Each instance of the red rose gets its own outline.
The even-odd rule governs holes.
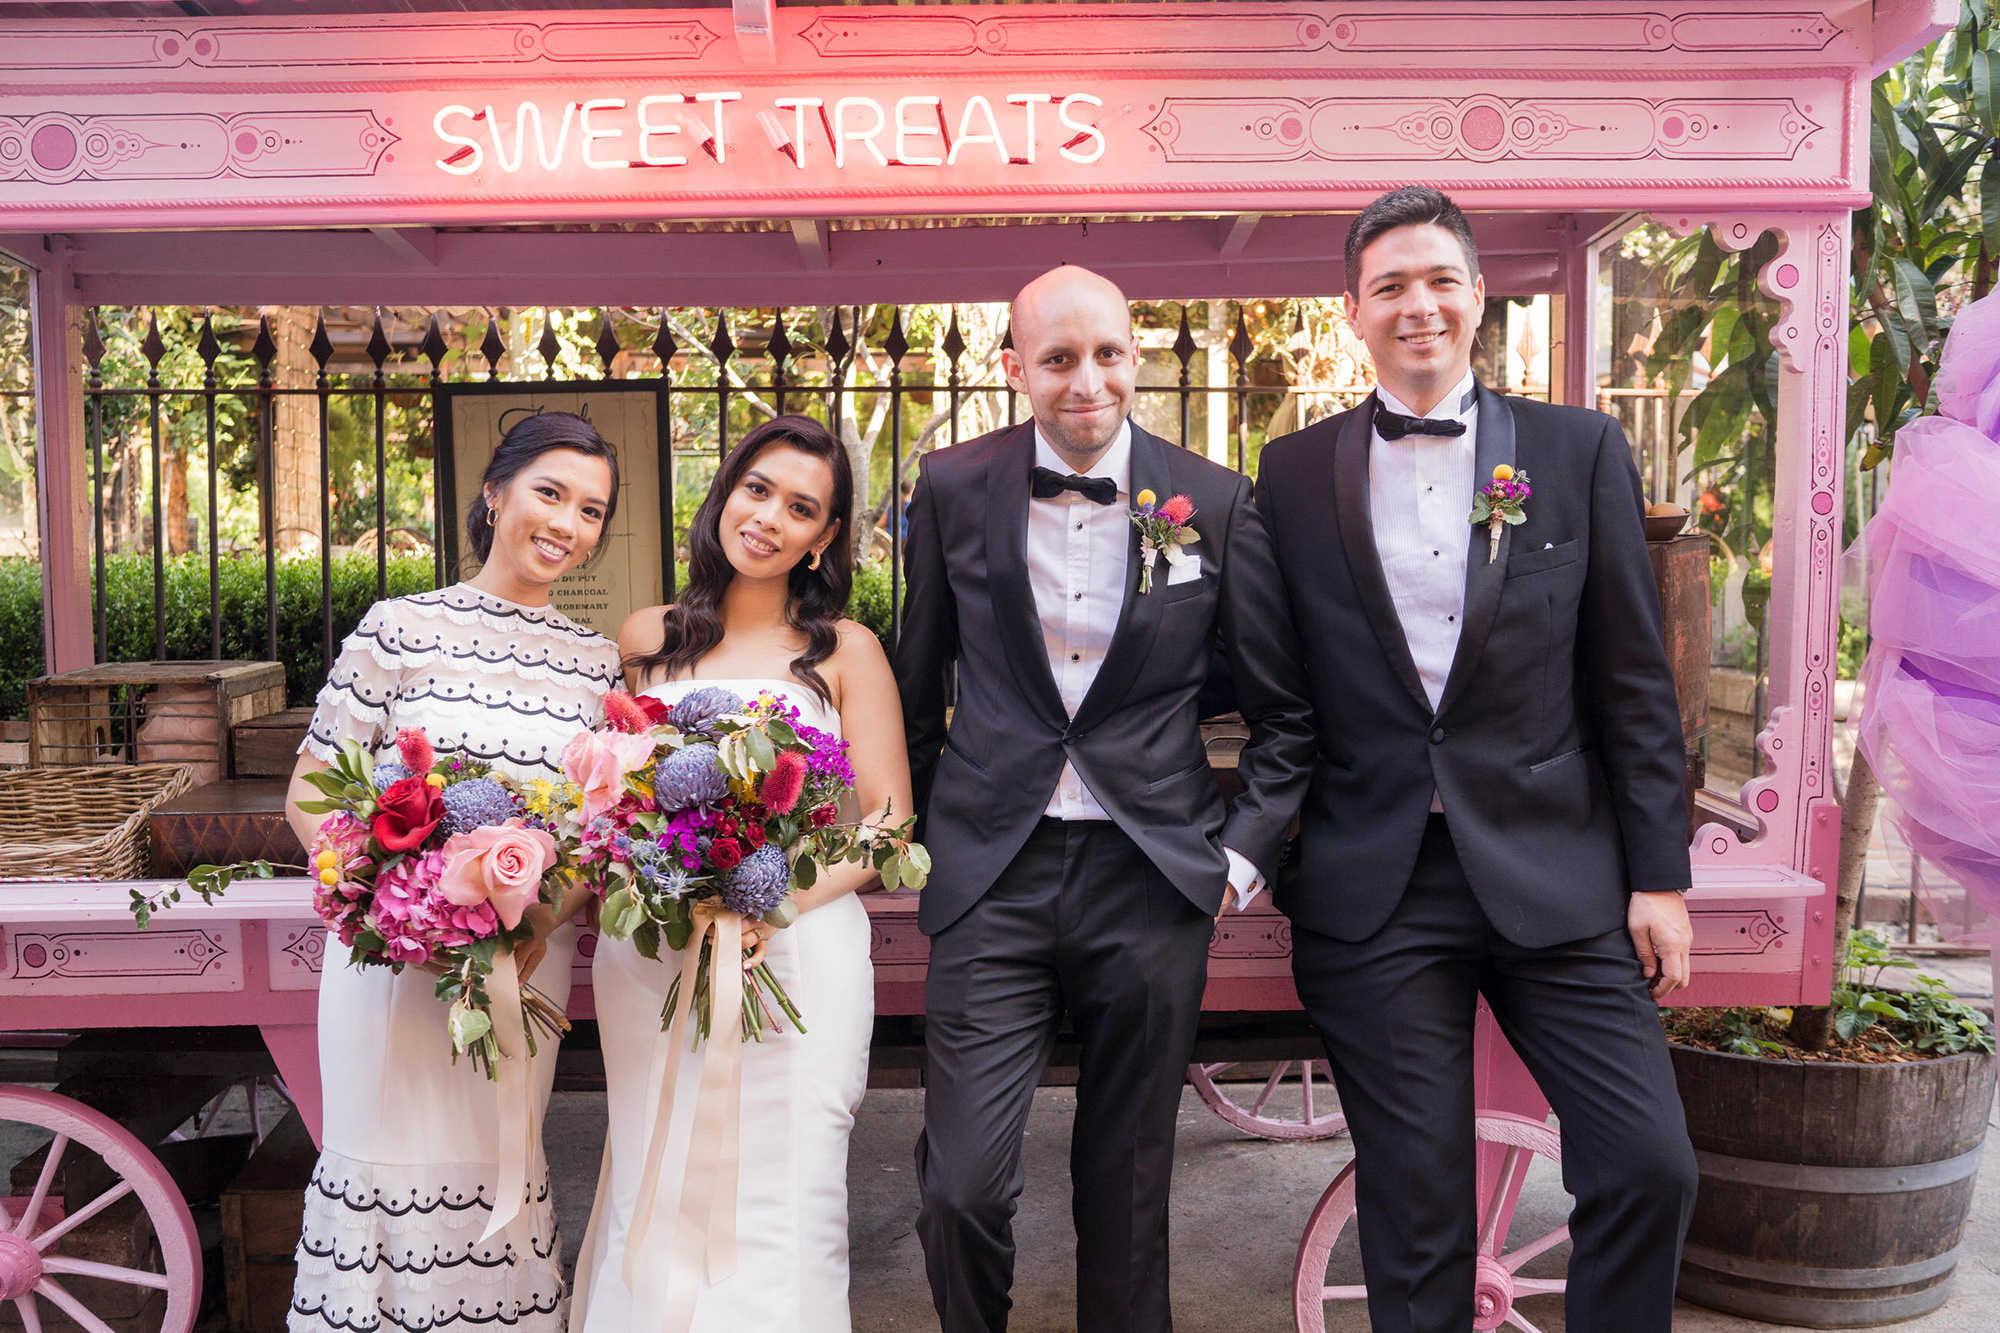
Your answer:
[[[811,817],[811,825],[816,828],[824,827],[833,824],[837,817],[837,810],[835,805],[829,803],[814,810]]]
[[[377,812],[372,821],[371,830],[376,841],[387,851],[398,853],[411,851],[422,845],[441,821],[444,809],[440,791],[421,776],[414,775],[394,781],[376,800]]]
[[[727,817],[721,817],[716,824],[717,833],[724,835],[735,835],[738,831],[737,820]]]
[[[1195,509],[1188,496],[1176,494],[1160,505],[1158,513],[1176,525],[1184,524],[1193,516]]]
[[[729,838],[718,838],[712,844],[709,850],[709,858],[717,868],[727,870],[740,864],[743,854],[740,844]]]
[[[744,826],[743,833],[745,838],[753,849],[763,847],[768,839],[764,827],[759,823],[750,823]]]
[[[659,725],[667,722],[671,709],[650,695],[641,695],[636,698],[637,705],[646,718],[649,725]]]

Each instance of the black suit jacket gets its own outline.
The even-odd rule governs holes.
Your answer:
[[[1139,595],[1140,545],[1133,530],[1121,613],[1105,660],[1073,719],[1067,715],[1049,666],[1025,557],[1035,429],[1032,421],[927,455],[908,510],[906,615],[894,662],[905,714],[920,835],[934,865],[920,902],[919,925],[929,935],[945,928],[984,895],[1041,819],[1068,759],[1110,816],[1184,896],[1212,915],[1226,890],[1225,842],[1271,876],[1308,774],[1313,747],[1303,675],[1271,543],[1247,478],[1132,427],[1131,490],[1191,497],[1202,577],[1169,586],[1164,558],[1157,565],[1151,592]],[[1217,642],[1230,659],[1238,705],[1252,733],[1238,763],[1245,790],[1226,814],[1200,738],[1198,702]],[[956,664],[957,699],[948,735],[945,725],[949,668]]]
[[[1436,714],[1428,703],[1391,599],[1373,536],[1369,497],[1370,422],[1375,400],[1267,445],[1261,461],[1257,500],[1272,528],[1311,682],[1321,749],[1301,814],[1299,854],[1280,877],[1276,901],[1297,924],[1345,940],[1363,940],[1385,924],[1409,882],[1435,788],[1470,885],[1495,928],[1516,945],[1542,947],[1609,932],[1624,925],[1629,891],[1684,889],[1690,884],[1682,731],[1643,528],[1641,483],[1620,427],[1604,414],[1496,394],[1479,387],[1475,485],[1503,461],[1528,475],[1532,489],[1522,525],[1504,528],[1497,560],[1488,563],[1488,530],[1467,523],[1469,554],[1462,633]]]

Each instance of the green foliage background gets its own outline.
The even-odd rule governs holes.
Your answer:
[[[43,674],[40,563],[24,558],[0,558],[0,719],[25,716],[25,682]],[[278,565],[278,659],[286,665],[288,706],[310,705],[324,681],[327,668],[322,649],[321,572],[317,559],[282,560]],[[114,555],[106,561],[108,661],[142,661],[154,656],[153,567],[149,555]],[[232,557],[219,561],[224,657],[263,661],[267,654],[264,566],[260,558]],[[195,554],[167,560],[167,657],[207,659],[211,652],[211,607],[206,556]],[[332,599],[335,651],[376,598],[376,562],[372,556],[346,556],[332,561]],[[879,563],[857,569],[849,615],[872,630],[889,646],[890,590],[886,565]],[[431,558],[391,556],[387,566],[390,597],[435,587]]]

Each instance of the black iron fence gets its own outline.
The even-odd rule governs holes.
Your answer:
[[[524,387],[610,380],[662,395],[661,465],[666,588],[674,588],[673,552],[714,465],[757,419],[794,411],[828,422],[866,462],[860,553],[888,582],[886,638],[900,630],[903,485],[924,452],[1026,418],[1027,404],[1001,380],[992,310],[970,339],[956,307],[845,307],[802,310],[675,310],[517,313],[473,311],[452,326],[436,312],[397,339],[379,312],[365,324],[319,314],[284,328],[287,311],[234,322],[184,311],[92,311],[85,333],[97,658],[229,656],[225,586],[233,584],[240,613],[244,560],[261,563],[263,656],[280,661],[296,637],[281,621],[299,599],[280,595],[301,580],[300,561],[317,562],[317,677],[354,612],[336,593],[336,563],[372,559],[375,596],[390,596],[396,548],[428,558],[435,583],[456,572],[452,516],[443,509],[435,396],[450,383],[520,382]],[[1282,313],[1260,340],[1243,303],[1228,302],[1228,318],[1191,323],[1188,306],[1150,308],[1153,318],[1134,416],[1157,433],[1247,472],[1264,439],[1346,405],[1366,387],[1301,388],[1290,383],[1274,349],[1284,336]],[[206,556],[207,644],[195,646],[168,621],[186,611],[190,561]],[[133,615],[134,559],[150,559],[151,636],[112,617]],[[394,474],[415,475],[429,484],[428,513],[392,496]],[[185,494],[197,472],[205,489],[205,522]]]

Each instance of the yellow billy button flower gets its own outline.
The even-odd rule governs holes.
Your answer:
[[[1143,489],[1135,495],[1135,502],[1140,506],[1150,506],[1155,502],[1157,497],[1151,489]]]
[[[330,887],[338,883],[339,879],[339,871],[330,867],[320,869],[318,879],[324,885]]]
[[[324,871],[333,869],[338,864],[338,856],[331,850],[323,850],[315,857],[315,865],[317,869]]]
[[[444,775],[433,773],[426,776],[426,780],[430,786],[442,789],[447,783]]]
[[[1494,479],[1500,481],[1507,481],[1512,479],[1514,475],[1514,469],[1506,463],[1502,463],[1495,466],[1492,474]]]

